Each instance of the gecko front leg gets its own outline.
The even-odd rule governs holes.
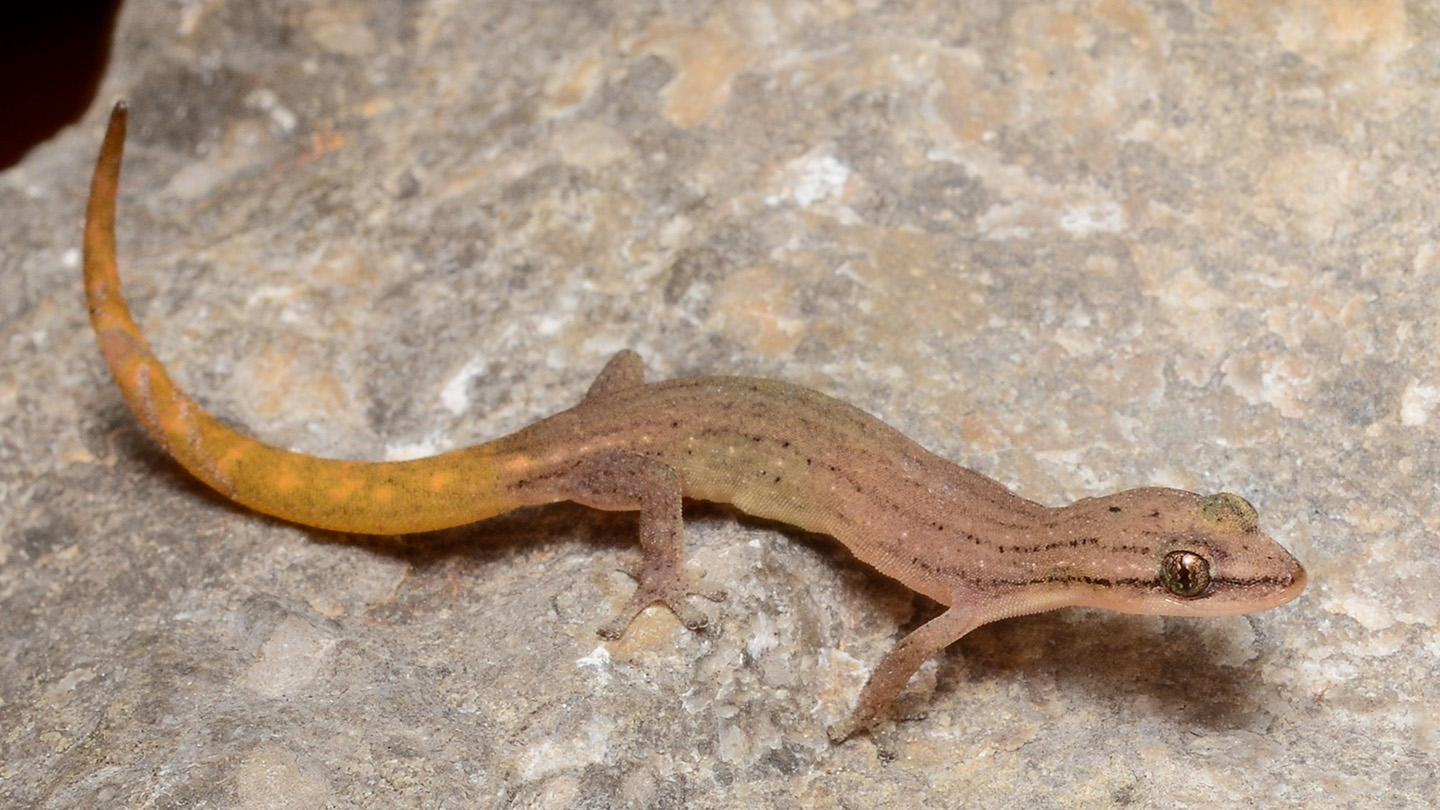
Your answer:
[[[984,622],[966,600],[958,600],[951,607],[901,639],[875,668],[861,692],[854,709],[846,719],[827,728],[831,742],[838,743],[869,727],[892,702],[924,662]]]
[[[663,462],[637,453],[617,452],[587,458],[563,476],[559,490],[563,497],[586,506],[604,510],[641,512],[639,529],[642,558],[636,575],[637,589],[629,599],[598,631],[603,638],[618,639],[639,613],[652,604],[663,603],[691,630],[702,630],[709,622],[705,614],[686,601],[696,595],[717,602],[725,597],[725,590],[687,569],[684,552],[681,479],[675,470]]]

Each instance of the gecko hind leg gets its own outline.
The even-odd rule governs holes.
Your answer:
[[[716,602],[725,598],[725,590],[687,567],[684,555],[681,485],[677,471],[662,462],[636,453],[612,453],[589,458],[566,474],[562,485],[565,498],[593,508],[616,511],[639,510],[642,560],[636,573],[637,588],[630,598],[598,631],[603,638],[618,639],[641,612],[654,603],[662,603],[672,611],[687,628],[698,631],[707,627],[708,617],[687,600],[696,595]]]
[[[832,742],[839,743],[858,732],[869,728],[900,692],[924,662],[981,624],[972,608],[962,600],[902,638],[874,669],[860,694],[854,709],[844,721],[830,726],[826,731]]]

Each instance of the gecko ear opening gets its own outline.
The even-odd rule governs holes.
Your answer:
[[[1258,528],[1259,520],[1257,512],[1249,502],[1237,495],[1225,491],[1201,498],[1199,505],[1200,514],[1206,522],[1215,528],[1237,532],[1251,531]]]

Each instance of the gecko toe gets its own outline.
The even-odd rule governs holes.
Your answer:
[[[701,578],[694,582],[688,595],[700,597],[712,602],[722,602],[728,598],[728,590],[723,586],[710,580]]]
[[[650,603],[633,597],[607,621],[597,629],[598,635],[608,640],[616,640],[621,638],[632,622]]]
[[[687,629],[698,632],[707,629],[710,621],[707,615],[688,603],[683,596],[672,598],[657,594],[637,592],[616,613],[596,631],[600,636],[609,640],[619,639],[639,615],[652,604],[662,604],[669,609]]]
[[[666,601],[667,605],[676,615],[684,626],[691,631],[698,632],[705,630],[709,625],[709,617],[691,605],[683,601],[672,602]]]
[[[636,590],[625,603],[598,631],[602,637],[613,640],[621,637],[637,616],[652,604],[661,604],[668,608],[687,629],[698,632],[706,629],[710,623],[710,617],[690,603],[692,596],[718,602],[728,597],[726,589],[690,571],[671,569],[642,569],[637,576],[639,582]]]

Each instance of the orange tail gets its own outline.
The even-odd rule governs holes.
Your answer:
[[[207,412],[174,382],[146,343],[121,295],[115,247],[115,207],[128,113],[123,101],[114,107],[93,176],[84,237],[84,276],[90,317],[101,351],[122,392],[146,431],[189,472],[222,494],[257,511],[305,525],[352,533],[387,534],[427,531],[465,524],[509,510],[497,482],[494,450],[487,444],[412,461],[375,463],[324,459],[267,445],[231,429]]]

